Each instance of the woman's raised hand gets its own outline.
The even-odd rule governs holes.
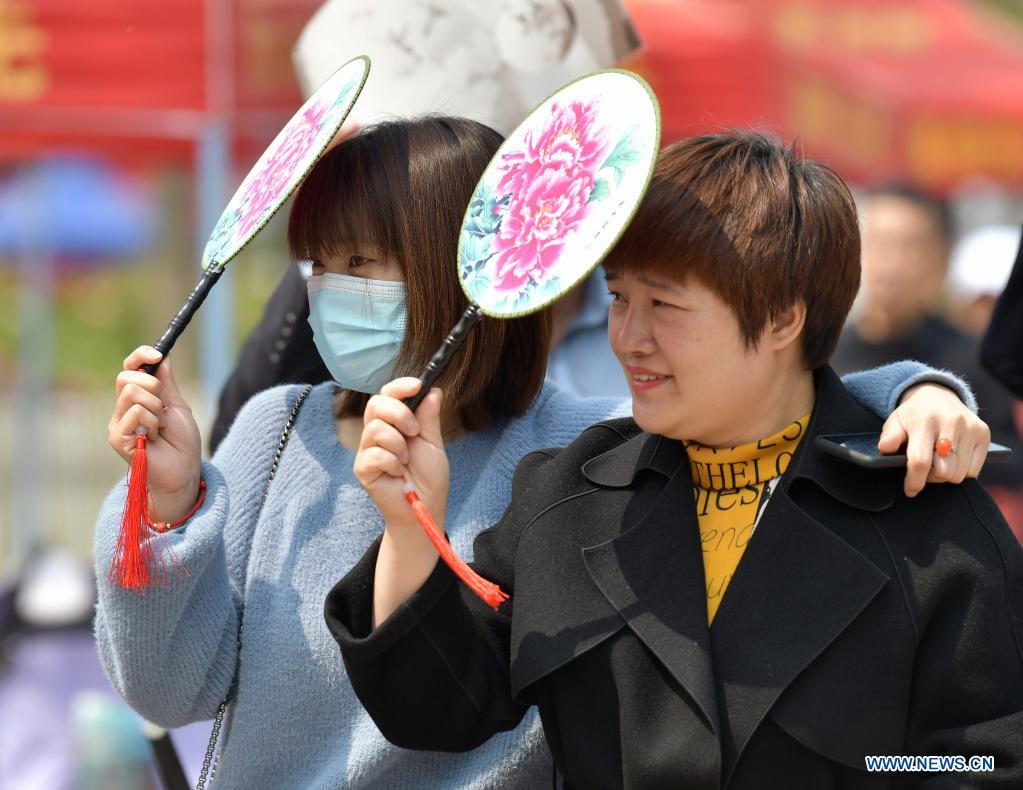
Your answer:
[[[442,393],[435,388],[424,398],[415,415],[401,400],[416,394],[422,385],[418,379],[405,377],[386,384],[379,394],[370,399],[364,412],[364,427],[353,469],[355,476],[374,501],[384,517],[386,526],[377,557],[374,579],[373,627],[379,625],[425,582],[437,563],[438,554],[427,538],[403,492],[403,474],[412,483],[440,529],[444,530],[444,520],[449,481],[449,466],[443,444],[440,419]]]
[[[164,360],[153,376],[142,371],[141,365],[160,362],[162,355],[150,346],[141,346],[134,351],[124,360],[122,372],[116,378],[116,401],[113,414],[108,425],[108,442],[120,456],[130,462],[134,448],[137,429],[143,428],[148,438],[147,448],[148,482],[151,497],[150,514],[153,521],[174,521],[185,515],[195,503],[199,492],[201,440],[199,430],[190,408],[177,389],[170,363]]]
[[[442,394],[436,387],[423,399],[415,415],[402,401],[420,391],[421,382],[417,378],[405,377],[390,382],[368,401],[364,414],[364,426],[353,469],[356,478],[373,499],[389,526],[416,525],[416,518],[403,493],[403,474],[415,485],[421,499],[430,511],[438,525],[442,526],[449,484],[449,466],[442,439],[440,417]]]

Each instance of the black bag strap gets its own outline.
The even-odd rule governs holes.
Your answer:
[[[205,790],[207,781],[212,781],[216,773],[220,755],[216,748],[226,709],[230,699],[234,696],[238,679],[244,612],[243,609],[239,616],[236,662],[233,677],[226,696],[219,705],[215,716],[210,737],[195,790]],[[278,468],[280,460],[302,405],[312,389],[312,385],[306,385],[299,395],[283,428],[261,497],[259,512],[260,514],[268,496],[270,486]]]

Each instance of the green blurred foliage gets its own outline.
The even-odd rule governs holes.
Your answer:
[[[1023,0],[983,0],[983,4],[996,8],[1014,15],[1023,23]]]
[[[58,266],[54,295],[54,386],[60,390],[93,391],[111,388],[125,356],[138,345],[155,342],[200,277],[190,216],[192,183],[188,174],[172,172],[159,175],[158,195],[163,228],[152,249],[144,257],[128,262],[112,262],[80,271]],[[234,295],[234,325],[231,330],[236,349],[258,319],[265,303],[289,261],[284,236],[288,206],[230,265],[233,275],[216,286],[232,288]],[[13,260],[0,262],[0,391],[7,389],[15,375],[19,301],[17,276]],[[198,333],[193,326],[184,334],[174,350],[175,372],[180,381],[195,380],[198,374]]]

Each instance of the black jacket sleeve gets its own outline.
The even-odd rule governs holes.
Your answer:
[[[933,586],[924,581],[927,570],[920,564],[914,596],[923,608],[917,613],[918,645],[907,738],[910,754],[994,757],[994,770],[917,775],[911,786],[931,790],[967,787],[984,788],[1023,788],[1023,553],[990,497],[972,480],[961,485],[961,493],[974,517],[965,519],[957,526],[978,536],[976,540],[950,541],[931,558],[935,568],[948,565],[941,584]]]
[[[991,322],[983,339],[981,351],[981,361],[988,371],[1003,384],[1018,398],[1023,399],[1023,239],[1009,280],[995,308]]]
[[[373,582],[379,540],[328,595],[324,611],[328,627],[340,646],[344,662],[356,693],[383,734],[393,743],[404,748],[443,751],[468,751],[497,733],[515,728],[529,707],[512,699],[510,684],[510,637],[514,588],[514,558],[525,515],[515,501],[528,503],[527,481],[549,456],[543,452],[526,456],[517,468],[512,488],[512,503],[499,523],[476,537],[472,567],[485,578],[496,583],[512,597],[496,613],[459,582],[442,561],[420,589],[375,630],[371,629]]]
[[[209,438],[211,456],[227,433],[238,412],[248,399],[262,390],[286,383],[320,384],[331,378],[315,347],[308,319],[309,313],[306,283],[297,266],[291,265],[272,294],[259,321],[243,344],[236,366],[220,394],[217,414]]]

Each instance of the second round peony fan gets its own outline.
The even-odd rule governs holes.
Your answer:
[[[647,83],[629,71],[610,69],[590,74],[570,83],[539,105],[500,147],[476,187],[462,224],[458,254],[459,281],[471,304],[425,368],[419,393],[405,402],[414,412],[472,328],[486,316],[506,320],[540,311],[583,281],[611,250],[633,216],[649,184],[660,143],[660,116],[658,103]],[[432,544],[456,575],[486,603],[496,609],[509,596],[469,568],[454,551],[429,514],[406,475],[405,494]]]

